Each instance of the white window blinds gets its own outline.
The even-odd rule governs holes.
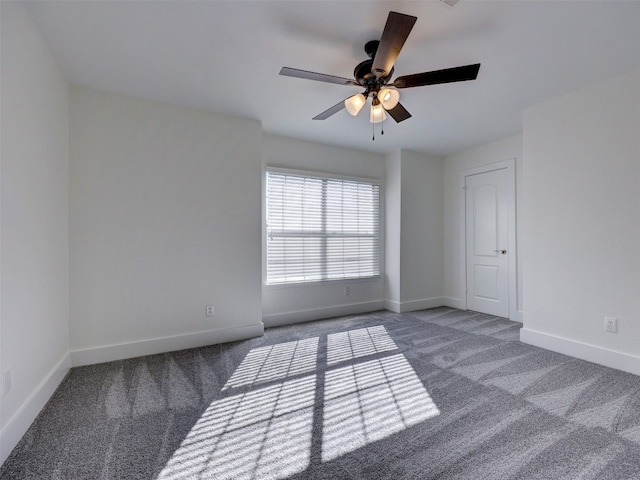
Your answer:
[[[365,278],[379,275],[379,186],[372,182],[368,182],[268,171],[266,193],[267,213],[267,284],[291,283],[343,279]]]

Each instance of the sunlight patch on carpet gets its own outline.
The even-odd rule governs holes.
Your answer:
[[[340,368],[326,372],[322,451],[322,460],[326,462],[436,416],[441,413],[404,355],[398,354]]]
[[[332,367],[323,373],[318,370],[319,337],[251,349],[221,390],[243,387],[244,394],[228,390],[229,396],[212,402],[171,457],[157,480],[178,480],[208,478],[223,479],[280,479],[303,472],[314,462],[331,460],[438,415],[438,408],[404,355],[390,353],[398,348],[382,325],[327,335],[327,365]],[[321,446],[321,458],[312,457],[312,441]],[[315,414],[317,436],[322,421],[321,437],[314,438],[314,408],[320,408]],[[360,358],[375,354],[380,358],[367,360]],[[255,387],[263,382],[270,382],[267,386]],[[346,366],[334,365],[341,362],[350,362]]]
[[[222,390],[247,385],[252,385],[290,377],[316,370],[318,345],[319,337],[314,337],[297,341],[283,343],[251,349],[242,362],[225,385]]]
[[[333,365],[342,362],[386,351],[396,350],[398,347],[389,335],[385,327],[381,325],[372,327],[351,330],[327,335],[327,365]]]
[[[161,480],[182,480],[190,478],[240,479],[284,478],[303,471],[309,466],[314,403],[316,387],[316,375],[310,375],[212,402],[181,444],[157,478]]]

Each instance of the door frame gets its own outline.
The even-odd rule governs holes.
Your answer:
[[[518,321],[517,274],[516,225],[516,158],[506,160],[460,171],[459,177],[460,189],[460,204],[459,227],[460,236],[459,249],[459,257],[462,261],[460,267],[460,277],[463,281],[464,290],[461,301],[462,308],[467,311],[467,292],[468,288],[467,275],[466,215],[466,177],[507,168],[508,178],[507,195],[508,237],[507,248],[509,252],[508,263],[508,270],[509,320]]]

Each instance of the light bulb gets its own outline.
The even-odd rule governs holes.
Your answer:
[[[362,108],[366,102],[366,98],[364,94],[360,93],[346,99],[344,103],[346,109],[351,116],[356,116]]]
[[[386,114],[382,104],[378,103],[377,105],[373,105],[371,106],[370,115],[370,122],[373,123],[379,123],[386,119]]]
[[[378,98],[382,104],[385,110],[390,110],[394,108],[399,102],[399,98],[400,96],[398,90],[394,89],[386,88],[382,88],[378,94]]]

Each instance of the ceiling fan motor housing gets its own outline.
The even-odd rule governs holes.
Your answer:
[[[377,93],[381,87],[390,81],[394,71],[393,67],[388,75],[384,77],[377,78],[375,73],[372,70],[375,55],[377,51],[380,42],[377,40],[371,40],[365,44],[364,50],[370,58],[358,64],[354,70],[354,77],[359,84],[367,88],[365,94],[368,95],[371,93]]]
[[[371,40],[365,44],[364,49],[369,58],[372,59],[374,58],[378,48],[380,41],[378,40]]]

